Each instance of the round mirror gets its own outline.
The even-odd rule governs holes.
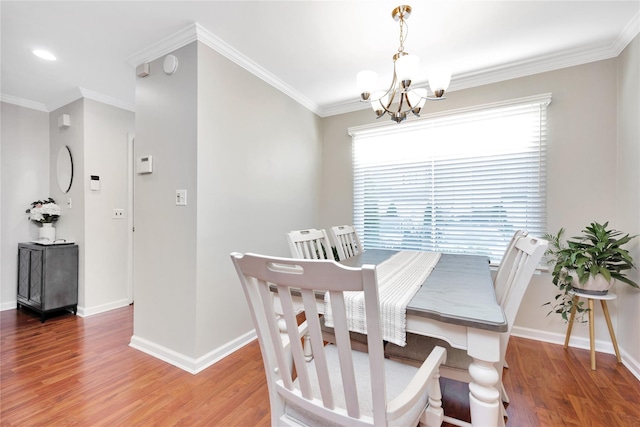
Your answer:
[[[69,146],[63,146],[58,150],[56,169],[57,178],[57,182],[59,187],[62,192],[67,193],[70,189],[72,184],[73,176],[73,164],[71,152]]]

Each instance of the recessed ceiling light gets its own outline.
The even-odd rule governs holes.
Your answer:
[[[33,54],[42,59],[48,60],[50,61],[54,61],[57,59],[53,54],[48,51],[39,49],[35,49],[37,50],[33,50]]]

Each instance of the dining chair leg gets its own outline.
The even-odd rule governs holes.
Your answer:
[[[622,362],[621,356],[619,351],[617,342],[612,325],[607,305],[605,300],[601,300],[601,303],[611,338],[614,348],[618,363]]]

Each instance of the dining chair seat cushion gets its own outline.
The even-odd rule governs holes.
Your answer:
[[[454,348],[447,342],[439,339],[411,333],[407,333],[406,340],[406,346],[402,347],[392,343],[388,343],[385,347],[385,357],[398,361],[418,366],[424,362],[434,348],[438,346],[445,348],[447,352],[447,358],[445,362],[442,366],[458,369],[467,370],[473,359],[468,355],[466,351]]]
[[[387,397],[390,400],[398,396],[407,386],[419,369],[413,366],[386,359],[384,361]],[[371,386],[368,357],[368,353],[356,351],[352,353],[354,369],[358,393],[361,399],[361,407],[362,415],[372,416]],[[327,423],[326,419],[320,418],[298,406],[287,403],[285,410],[287,416],[297,421],[310,426],[330,426],[335,424]],[[425,393],[405,415],[390,423],[389,426],[410,426],[418,419],[427,406],[428,402],[428,393]],[[341,382],[337,347],[328,343],[325,348],[328,365],[338,368],[329,371],[332,386]],[[309,370],[313,397],[321,399],[320,391],[315,370],[314,360],[313,359]],[[344,395],[341,387],[332,387],[336,406],[342,408],[346,407]]]
[[[368,352],[367,339],[367,335],[351,331],[349,332],[351,343],[351,349],[362,352]],[[326,326],[324,316],[320,318],[321,331],[322,329],[323,340],[328,343],[335,344],[335,333],[333,328]]]

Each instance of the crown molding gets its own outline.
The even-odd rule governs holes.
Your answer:
[[[599,44],[542,55],[521,61],[504,64],[474,72],[466,73],[454,76],[448,92],[476,87],[508,80],[556,70],[617,57],[640,32],[640,12],[638,12],[623,31],[611,44]],[[319,116],[324,117],[358,111],[370,108],[368,103],[360,102],[358,98],[324,106],[320,110]]]
[[[81,98],[89,99],[122,109],[135,112],[135,105],[85,88],[78,87],[68,92],[56,100],[46,104],[44,104],[5,94],[0,94],[0,101],[48,113],[52,112],[64,106]]]
[[[80,87],[78,87],[73,89],[54,101],[46,105],[47,111],[51,112],[68,104],[82,98],[88,99],[119,108],[130,111],[135,112],[135,105],[110,96],[105,95],[98,92]]]
[[[45,105],[41,103],[13,96],[12,95],[0,94],[0,101],[3,102],[23,107],[44,112],[48,112],[48,111]]]
[[[113,97],[109,96],[87,89],[79,87],[80,93],[81,93],[83,98],[89,99],[109,105],[115,107],[133,112],[135,112],[135,104],[129,103]]]
[[[194,41],[199,41],[241,67],[290,97],[314,113],[319,114],[320,107],[309,99],[253,61],[235,49],[223,40],[197,23],[193,23],[187,27],[134,54],[127,58],[126,62],[134,68],[141,64],[150,62],[162,56],[170,53]]]
[[[617,53],[615,56],[618,56],[626,47],[640,32],[640,9],[632,19],[622,32],[614,42],[613,47]]]
[[[203,42],[207,46],[219,53],[264,81],[285,94],[314,113],[319,115],[321,108],[315,103],[253,61],[232,47],[215,35],[197,24],[198,32],[198,40]]]
[[[192,42],[197,40],[197,32],[198,24],[194,23],[171,35],[131,55],[124,60],[135,69],[137,66],[154,60],[172,52]]]

